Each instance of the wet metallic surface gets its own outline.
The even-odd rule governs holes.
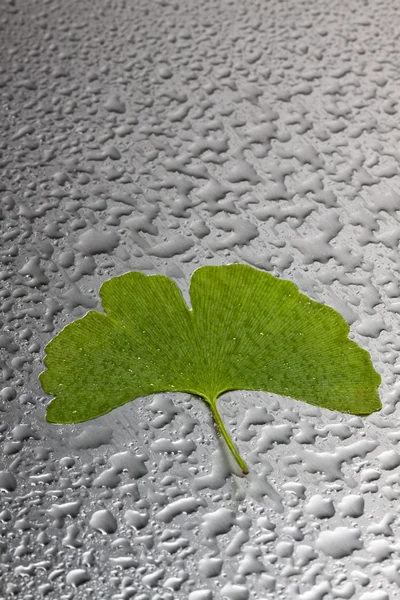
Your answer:
[[[0,587],[2,598],[181,600],[349,599],[386,600],[396,597],[400,580],[399,512],[400,478],[398,379],[400,194],[398,28],[400,16],[396,2],[211,1],[182,3],[152,0],[79,2],[2,0],[0,14],[0,320],[1,432],[0,483]],[[383,411],[365,419],[321,410],[267,393],[234,392],[219,402],[226,423],[253,470],[246,479],[232,474],[205,405],[188,396],[160,394],[125,406],[94,422],[71,426],[49,425],[45,420],[46,398],[38,385],[46,343],[68,323],[98,305],[98,288],[107,278],[131,270],[165,274],[175,279],[186,297],[190,274],[201,264],[247,263],[296,282],[304,293],[337,309],[351,325],[351,337],[369,351],[382,380]]]

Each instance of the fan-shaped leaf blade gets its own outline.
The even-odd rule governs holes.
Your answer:
[[[230,439],[219,416],[216,405],[218,396],[229,390],[262,390],[287,396],[326,408],[364,415],[380,409],[381,405],[377,390],[381,378],[374,370],[368,353],[348,338],[349,326],[336,311],[301,294],[294,284],[244,265],[230,265],[221,267],[201,267],[193,274],[190,288],[191,310],[186,304],[177,286],[169,279],[160,275],[148,276],[134,272],[114,278],[103,284],[100,293],[105,314],[93,311],[64,328],[46,347],[45,370],[40,377],[44,391],[54,397],[46,413],[49,422],[72,423],[95,418],[131,400],[158,392],[175,391],[188,392],[202,397],[209,405],[222,434],[243,470],[247,468]]]

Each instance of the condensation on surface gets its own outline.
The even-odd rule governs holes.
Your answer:
[[[0,469],[0,590],[6,599],[205,600],[333,599],[388,600],[398,596],[400,581],[399,508],[400,488],[399,366],[400,260],[399,40],[400,8],[395,1],[288,0],[176,2],[149,0],[48,1],[3,0],[0,12],[0,304],[1,446]],[[161,394],[134,402],[88,424],[57,426],[44,421],[47,402],[38,384],[46,343],[69,322],[99,306],[98,291],[102,281],[130,270],[172,276],[187,297],[190,275],[199,265],[245,263],[294,281],[305,294],[338,310],[351,326],[351,337],[370,352],[375,367],[382,376],[383,411],[364,419],[322,410],[270,394],[243,391],[228,394],[219,402],[224,419],[252,471],[246,479],[232,473],[223,447],[218,442],[209,412],[199,401],[184,394]]]

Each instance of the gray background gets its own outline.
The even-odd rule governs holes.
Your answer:
[[[206,0],[200,3],[139,0],[60,1],[2,0],[0,14],[0,280],[1,469],[0,478],[0,587],[3,598],[182,600],[348,599],[387,600],[396,597],[400,581],[398,407],[400,185],[399,148],[400,7],[397,2]],[[351,337],[368,350],[381,377],[382,412],[363,419],[322,410],[265,393],[234,392],[219,402],[225,421],[253,470],[245,479],[232,474],[205,405],[190,396],[161,394],[134,402],[90,423],[68,426],[45,424],[46,398],[38,385],[46,343],[68,323],[98,305],[98,288],[107,278],[131,270],[172,276],[186,296],[191,273],[200,265],[247,263],[295,282],[304,293],[339,310],[351,326]]]

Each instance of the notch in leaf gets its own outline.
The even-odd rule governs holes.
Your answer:
[[[217,398],[225,392],[235,390],[262,390],[304,401],[328,409],[362,415],[366,415],[382,408],[377,391],[381,378],[373,367],[368,353],[348,338],[349,327],[340,314],[300,293],[294,284],[248,266],[236,265],[201,267],[193,273],[190,288],[191,310],[186,304],[177,286],[168,277],[131,272],[105,282],[99,290],[105,314],[93,310],[66,327],[46,346],[45,371],[39,376],[44,391],[54,397],[47,410],[47,420],[54,423],[74,423],[96,418],[136,398],[167,391],[187,392],[200,397],[208,404],[220,432],[244,474],[249,471],[225,428],[217,408]]]

